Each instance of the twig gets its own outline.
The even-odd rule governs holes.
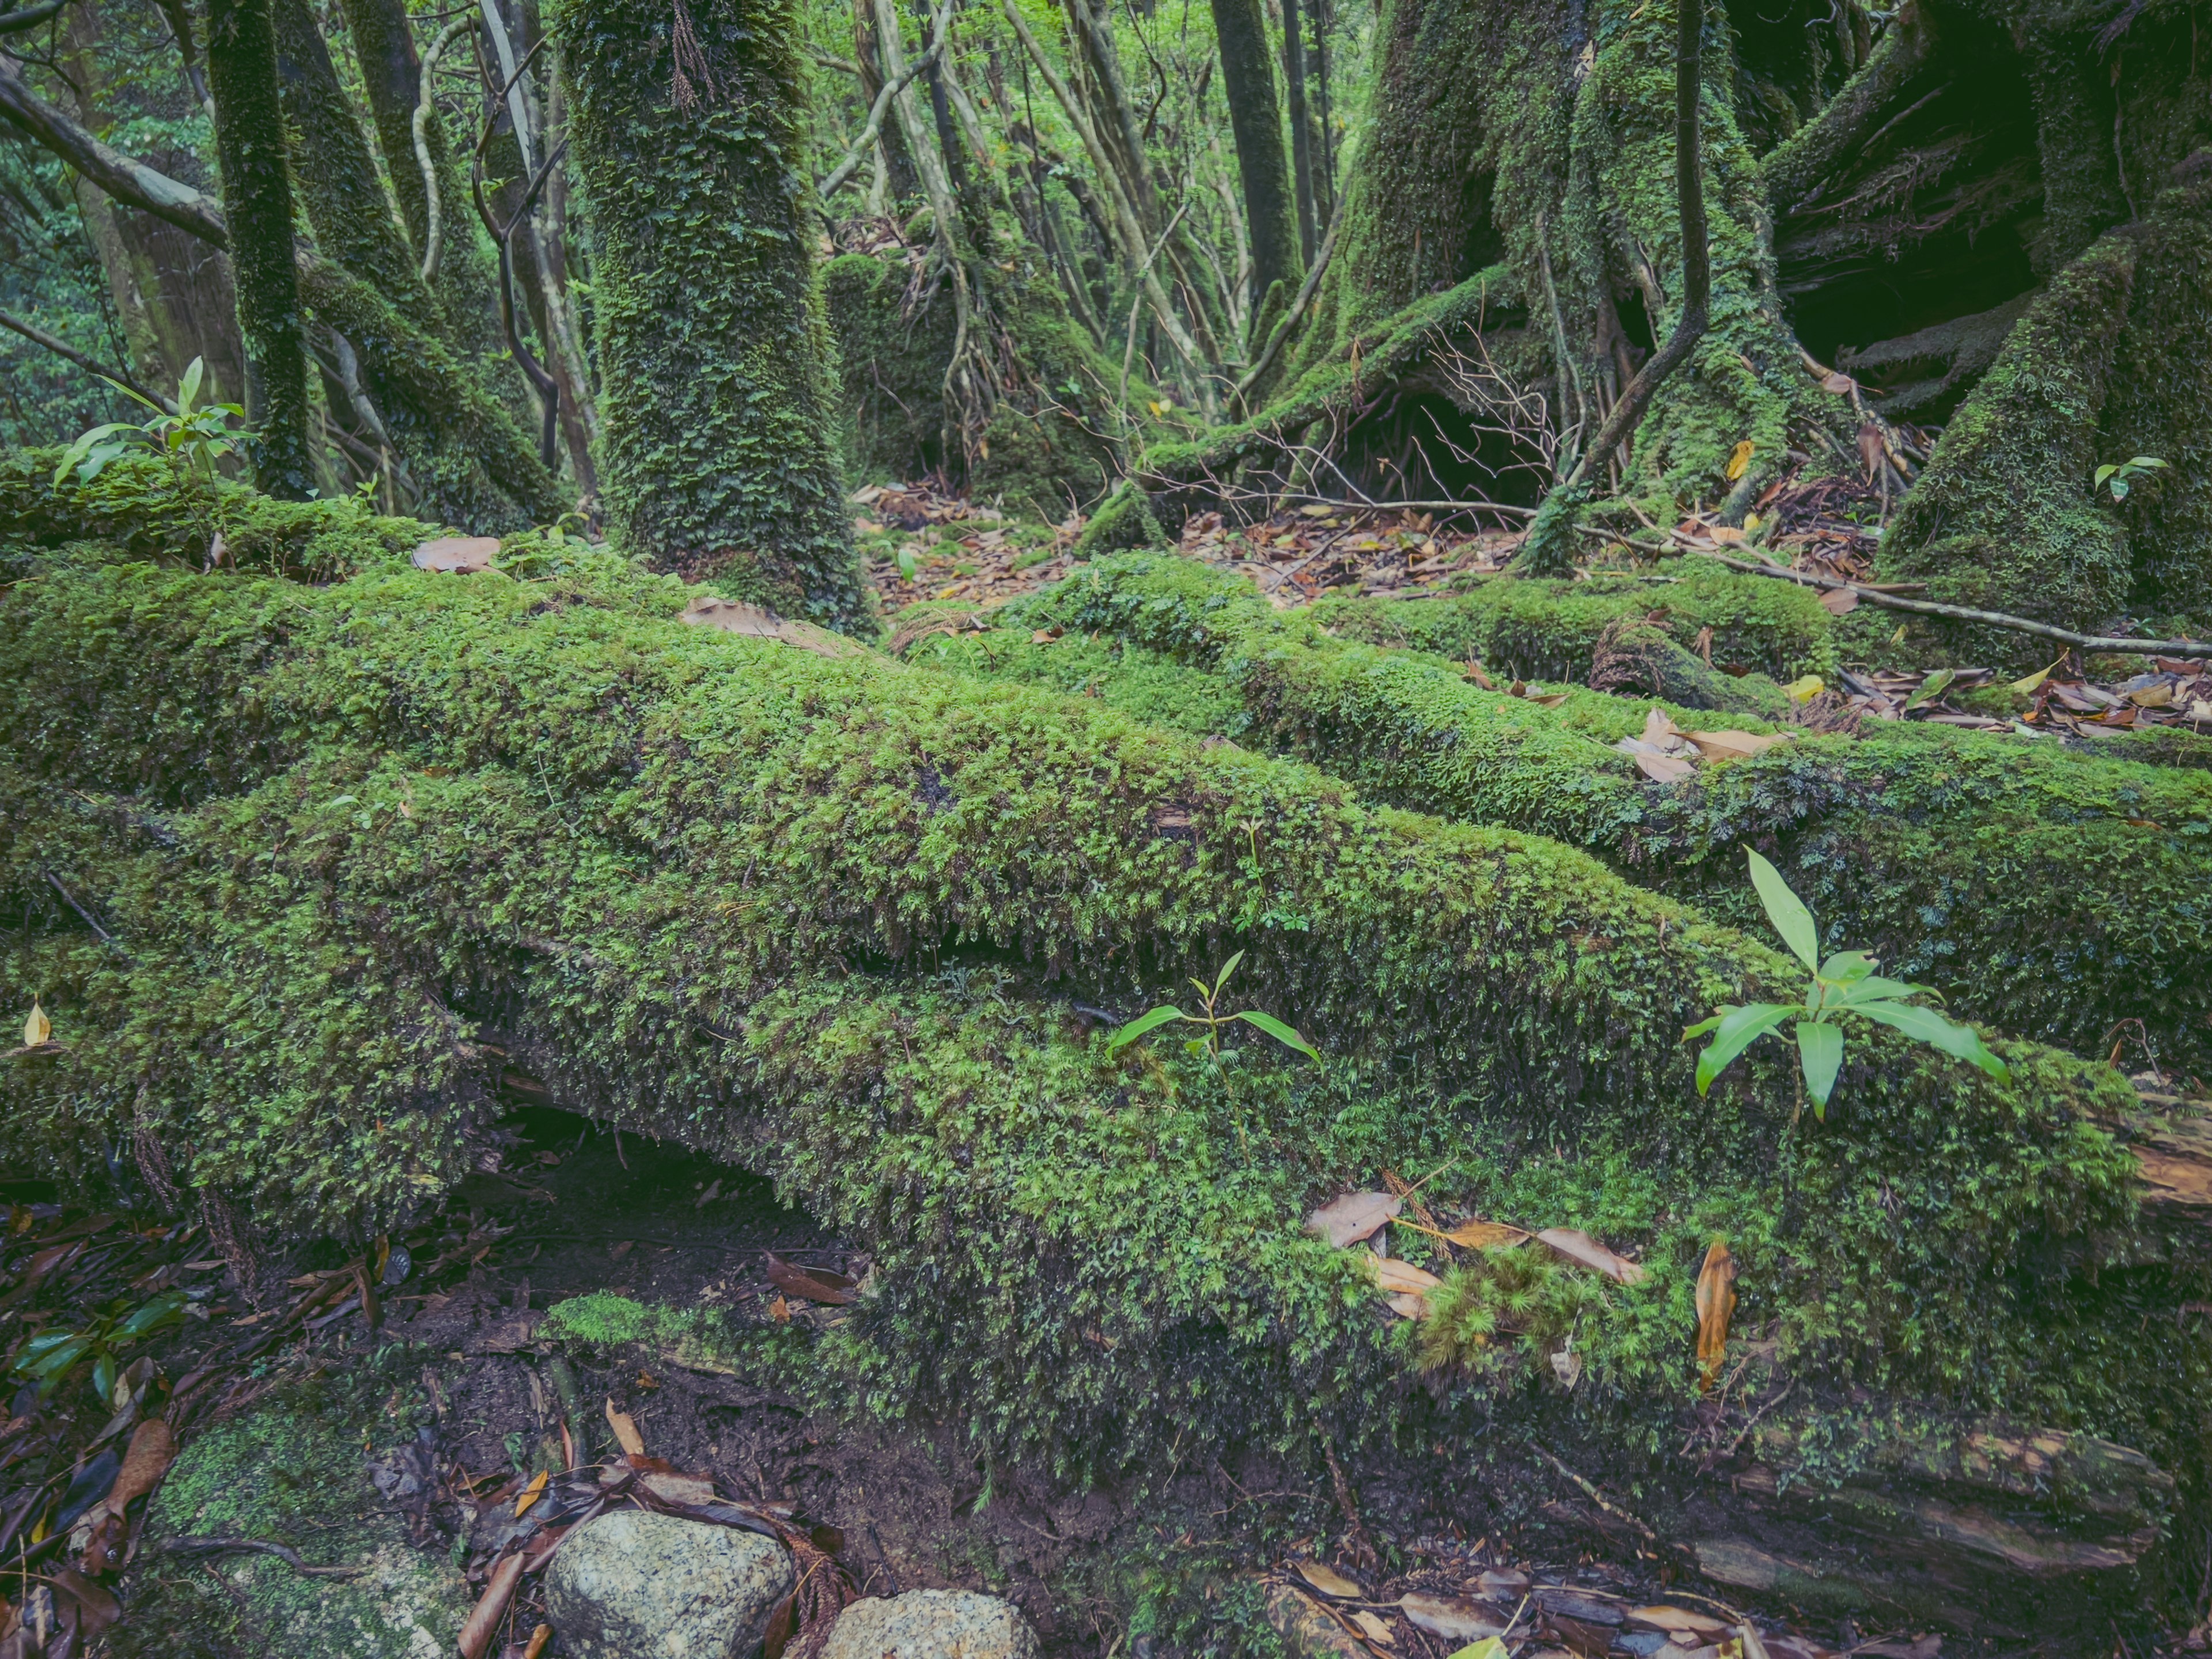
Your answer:
[[[1656,1534],[1644,1522],[1605,1498],[1593,1483],[1567,1466],[1547,1449],[1540,1446],[1534,1449],[1558,1471],[1569,1479],[1603,1510],[1632,1527],[1654,1545],[1659,1542]],[[1686,7],[1686,10],[1695,12],[1695,7]]]
[[[1340,196],[1327,233],[1312,267],[1308,272],[1291,307],[1276,326],[1259,359],[1234,387],[1228,403],[1231,415],[1243,409],[1252,389],[1270,368],[1310,303],[1331,260],[1337,241],[1348,193]]]
[[[343,1567],[318,1567],[308,1565],[294,1548],[271,1541],[236,1537],[186,1537],[169,1539],[160,1547],[167,1553],[185,1554],[208,1554],[225,1553],[252,1553],[273,1556],[305,1577],[349,1578],[362,1577],[364,1570]]]
[[[1356,512],[1429,511],[1447,514],[1466,512],[1489,512],[1525,518],[1533,517],[1537,509],[1486,501],[1346,501],[1299,492],[1285,492],[1276,497],[1279,501],[1300,501]]]
[[[173,400],[143,386],[125,372],[109,368],[34,325],[4,310],[0,310],[0,325],[66,360],[86,373],[127,390],[173,418],[180,412]]]
[[[41,872],[46,880],[102,941],[112,948],[121,949],[117,941],[70,893],[58,878],[49,870]]]
[[[465,13],[450,21],[434,40],[422,56],[417,106],[410,116],[414,149],[424,183],[426,230],[420,275],[426,286],[434,285],[440,267],[443,240],[442,212],[438,179],[428,145],[428,123],[434,112],[433,78],[439,60],[453,40],[475,23]]]
[[[1851,592],[1868,602],[1887,608],[1978,623],[2051,639],[2083,651],[2212,659],[2212,641],[2142,640],[2118,636],[2087,635],[2031,620],[1987,611],[1904,598],[1868,586],[1736,558],[1700,549],[1700,553],[1739,571],[1832,590]]]
[[[896,96],[939,59],[944,46],[945,21],[950,15],[950,8],[940,9],[934,38],[929,47],[893,79],[885,82],[873,103],[863,129],[842,160],[817,188],[817,199],[824,204],[856,173],[862,159],[877,141],[884,120]]]

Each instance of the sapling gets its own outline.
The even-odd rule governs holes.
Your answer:
[[[1157,1006],[1116,1030],[1107,1044],[1109,1055],[1128,1042],[1169,1022],[1179,1020],[1207,1027],[1205,1039],[1192,1038],[1194,1045],[1203,1041],[1218,1054],[1220,1028],[1241,1019],[1319,1063],[1322,1056],[1292,1028],[1274,1017],[1256,1010],[1244,1010],[1226,1015],[1218,1012],[1223,988],[1245,954],[1239,951],[1223,967],[1212,987],[1193,978],[1205,1007],[1204,1014],[1188,1014],[1171,1006]]]

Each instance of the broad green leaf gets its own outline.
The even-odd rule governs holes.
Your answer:
[[[165,416],[166,412],[161,406],[131,388],[106,375],[100,375],[100,379],[131,399],[152,410],[158,416]]]
[[[64,477],[88,454],[94,446],[118,431],[125,429],[124,423],[107,423],[90,429],[81,434],[65,451],[53,474],[53,485],[58,487]]]
[[[104,1404],[110,1401],[114,1392],[117,1368],[116,1361],[112,1353],[103,1348],[96,1356],[90,1381],[93,1392]]]
[[[153,1298],[132,1312],[116,1328],[118,1335],[125,1338],[141,1337],[179,1319],[184,1299],[172,1292]]]
[[[1892,1000],[1903,1000],[1919,994],[1934,994],[1929,988],[1870,975],[1849,985],[1830,1000],[1830,1006],[1857,1008],[1869,1003]]]
[[[2138,456],[2131,459],[2128,465],[2135,468],[2165,468],[2169,465],[2165,459],[2145,456]]]
[[[1788,1016],[1803,1012],[1800,1005],[1753,1005],[1724,1009],[1711,1043],[1699,1055],[1695,1079],[1698,1093],[1704,1096],[1721,1071],[1760,1036],[1771,1030]]]
[[[1941,696],[1957,678],[1956,671],[1946,668],[1929,674],[1909,697],[1904,706],[1904,712],[1908,712]]]
[[[1818,930],[1811,912],[1790,889],[1778,871],[1755,850],[1747,849],[1752,878],[1769,919],[1787,945],[1808,969],[1817,973],[1819,965]]]
[[[1830,956],[1819,970],[1820,978],[1834,983],[1849,984],[1863,980],[1871,975],[1876,964],[1875,959],[1862,951],[1844,951]]]
[[[1234,1018],[1249,1023],[1289,1047],[1307,1055],[1318,1064],[1322,1060],[1320,1054],[1292,1028],[1271,1015],[1255,1010],[1239,1012]]]
[[[1681,1040],[1686,1042],[1714,1030],[1721,1024],[1725,1016],[1723,1013],[1715,1015],[1685,1029]]]
[[[2116,500],[2124,498],[2129,493],[2130,486],[2126,477],[2123,475],[2113,478],[2109,486],[2111,493]]]
[[[1184,1018],[1180,1011],[1171,1006],[1158,1006],[1118,1030],[1109,1041],[1106,1052],[1110,1054],[1123,1046],[1168,1022]]]
[[[1799,1022],[1795,1029],[1806,1086],[1815,1104],[1816,1115],[1823,1117],[1842,1063],[1844,1043],[1841,1032],[1834,1024],[1806,1020]]]
[[[1943,1052],[1973,1064],[2000,1082],[2008,1081],[2008,1072],[2002,1060],[1990,1052],[1972,1028],[1948,1020],[1933,1011],[1912,1005],[1889,1001],[1878,1001],[1853,1008],[1853,1012],[1889,1025]]]
[[[2095,472],[2094,481],[2094,484],[2101,484],[2119,469],[2118,464],[2108,464],[2098,467]]]
[[[2033,693],[2055,670],[2063,665],[2066,659],[2066,653],[2063,653],[2049,665],[2022,679],[2010,684],[2008,689],[2017,694],[2026,695]]]
[[[192,414],[194,403],[201,386],[204,374],[204,359],[197,356],[185,371],[179,384],[177,402],[181,413],[188,417]]]
[[[1244,952],[1240,950],[1230,957],[1218,974],[1212,990],[1212,995],[1217,998],[1231,975],[1242,961]]]
[[[20,1363],[18,1367],[40,1380],[43,1386],[50,1386],[76,1363],[92,1346],[90,1336],[79,1333],[75,1332],[29,1363]]]

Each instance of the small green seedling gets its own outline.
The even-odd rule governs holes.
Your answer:
[[[1164,1024],[1177,1020],[1207,1027],[1206,1042],[1218,1056],[1220,1028],[1241,1019],[1320,1064],[1321,1054],[1294,1030],[1273,1016],[1255,1010],[1243,1010],[1232,1014],[1220,1014],[1218,1006],[1223,988],[1245,954],[1240,951],[1228,960],[1211,988],[1201,981],[1192,980],[1204,1004],[1205,1013],[1191,1015],[1170,1006],[1158,1006],[1118,1030],[1109,1040],[1106,1049],[1109,1055],[1127,1043]]]
[[[172,415],[138,393],[111,380],[107,383],[154,412],[154,418],[140,425],[121,422],[106,423],[82,433],[64,453],[52,477],[56,488],[73,468],[80,482],[89,483],[112,462],[137,447],[144,447],[167,457],[179,473],[207,483],[214,482],[216,461],[239,450],[233,422],[243,422],[246,414],[238,404],[220,404],[195,407],[204,374],[203,359],[196,357],[185,371],[176,397],[177,413]]]
[[[1754,1042],[1792,1018],[1802,1075],[1818,1116],[1823,1118],[1843,1060],[1844,1040],[1838,1020],[1847,1014],[1875,1020],[1978,1066],[2001,1083],[2008,1079],[2008,1069],[1972,1029],[1905,1000],[1930,988],[1878,976],[1875,959],[1858,951],[1837,952],[1822,963],[1818,953],[1819,933],[1812,914],[1768,860],[1747,848],[1752,879],[1770,921],[1791,951],[1814,975],[1802,1003],[1723,1006],[1712,1017],[1685,1030],[1685,1041],[1712,1032],[1712,1040],[1698,1058],[1695,1082],[1702,1097],[1723,1069]]]
[[[2136,456],[2123,463],[2101,465],[2095,471],[2094,486],[2106,486],[2114,501],[2124,500],[2130,492],[2132,483],[2168,465],[2165,459],[2146,456]]]
[[[12,1371],[36,1382],[41,1398],[50,1394],[80,1362],[88,1357],[94,1361],[90,1383],[94,1395],[104,1402],[110,1401],[123,1365],[121,1352],[184,1320],[186,1299],[179,1291],[164,1291],[131,1310],[118,1302],[82,1331],[46,1329],[31,1337],[14,1362]]]

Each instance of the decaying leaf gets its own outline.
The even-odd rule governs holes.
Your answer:
[[[1327,1595],[1341,1599],[1358,1599],[1365,1595],[1363,1588],[1350,1577],[1324,1563],[1308,1559],[1295,1564],[1299,1576],[1316,1589]]]
[[[1825,683],[1819,676],[1807,675],[1791,683],[1783,689],[1792,702],[1802,704],[1808,702],[1826,689]]]
[[[1857,449],[1862,459],[1865,477],[1870,482],[1875,478],[1884,461],[1886,453],[1881,428],[1870,421],[1863,424],[1857,434]]]
[[[1578,1382],[1583,1370],[1583,1359],[1570,1347],[1564,1347],[1548,1356],[1555,1376],[1565,1389],[1571,1390]]]
[[[1695,767],[1690,761],[1674,756],[1656,755],[1638,751],[1632,756],[1638,767],[1644,775],[1656,781],[1671,783],[1684,781],[1694,775]]]
[[[137,1425],[106,1501],[110,1511],[120,1514],[131,1502],[152,1492],[176,1455],[176,1441],[167,1424],[161,1418],[150,1418]]]
[[[1839,617],[1854,611],[1860,604],[1860,595],[1854,590],[1843,588],[1824,590],[1818,596],[1816,602],[1832,615]]]
[[[1305,1224],[1306,1230],[1327,1239],[1334,1247],[1341,1249],[1369,1238],[1401,1212],[1404,1199],[1382,1192],[1360,1192],[1342,1195],[1312,1212]]]
[[[1395,1639],[1387,1623],[1376,1613],[1361,1608],[1352,1614],[1353,1621],[1369,1641],[1382,1644],[1393,1644]]]
[[[1850,375],[1839,372],[1832,371],[1821,379],[1821,386],[1824,390],[1837,395],[1848,395],[1855,387],[1856,383]]]
[[[1717,1237],[1709,1247],[1696,1285],[1695,1304],[1698,1320],[1697,1353],[1703,1370],[1702,1389],[1710,1389],[1724,1359],[1729,1331],[1735,1301],[1733,1285],[1737,1271],[1725,1239]]]
[[[52,1025],[40,1002],[35,998],[33,1007],[26,1021],[23,1032],[25,1047],[35,1048],[46,1043],[51,1039]]]
[[[1517,1245],[1532,1236],[1527,1231],[1504,1223],[1471,1218],[1442,1235],[1445,1241],[1459,1248],[1486,1249]]]
[[[1711,732],[1692,732],[1683,734],[1707,759],[1741,758],[1759,754],[1770,748],[1791,741],[1786,734],[1764,734],[1730,730]]]
[[[1645,1268],[1619,1255],[1579,1229],[1554,1228],[1543,1230],[1536,1235],[1538,1240],[1567,1259],[1626,1285],[1633,1285],[1646,1278]]]
[[[645,1444],[634,1419],[629,1414],[617,1411],[611,1396],[605,1401],[605,1413],[610,1426],[623,1452],[631,1456],[645,1455]]]
[[[848,1276],[825,1268],[811,1268],[787,1261],[770,1252],[766,1256],[768,1279],[783,1293],[816,1303],[831,1305],[851,1305],[856,1299],[854,1292],[855,1281]]]
[[[1632,1627],[1656,1629],[1696,1638],[1716,1639],[1729,1633],[1735,1627],[1716,1617],[1666,1604],[1656,1604],[1632,1608],[1626,1614],[1626,1624]]]
[[[542,1468],[532,1480],[516,1500],[515,1514],[518,1518],[526,1514],[543,1497],[549,1481],[548,1473]]]
[[[1393,1258],[1370,1256],[1367,1259],[1369,1269],[1377,1283],[1387,1291],[1395,1293],[1408,1292],[1422,1294],[1440,1285],[1443,1281],[1437,1275],[1412,1264]]]
[[[491,568],[501,549],[498,538],[436,538],[420,544],[411,554],[411,563],[418,569],[455,574],[467,574]]]
[[[1503,1635],[1508,1626],[1491,1609],[1470,1600],[1415,1592],[1402,1596],[1398,1606],[1417,1628],[1449,1642],[1463,1644]]]
[[[540,1622],[532,1633],[523,1655],[523,1659],[541,1659],[552,1637],[553,1629],[550,1623]]]
[[[1756,448],[1753,441],[1746,440],[1736,444],[1725,469],[1725,475],[1731,483],[1741,479],[1748,467]]]
[[[640,1484],[657,1497],[670,1502],[702,1507],[714,1501],[714,1484],[708,1477],[667,1471],[650,1471],[640,1476]]]
[[[491,1570],[486,1589],[459,1632],[458,1645],[463,1659],[480,1659],[494,1643],[507,1606],[520,1579],[526,1563],[526,1557],[519,1552],[504,1557]]]
[[[866,655],[866,648],[855,641],[811,623],[784,618],[763,607],[710,594],[695,596],[678,619],[684,623],[744,636],[775,640],[830,659]]]

